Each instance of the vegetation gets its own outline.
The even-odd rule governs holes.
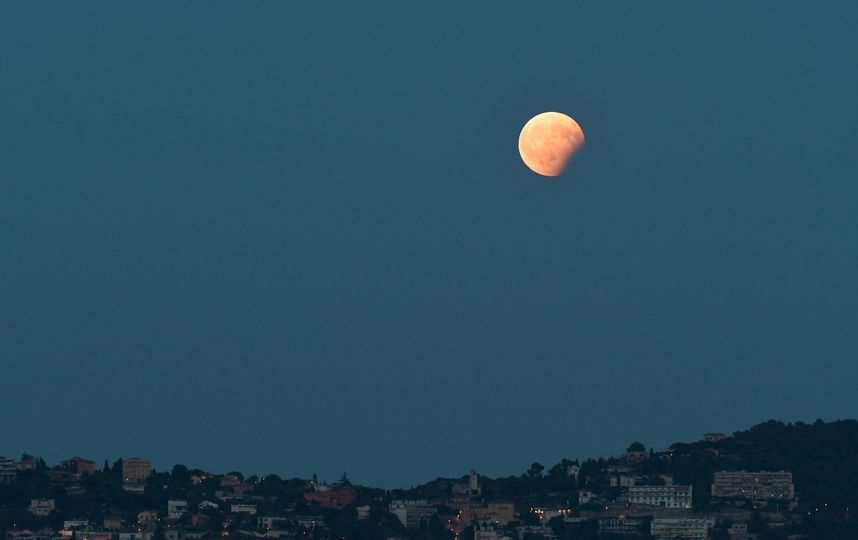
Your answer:
[[[715,515],[721,508],[709,496],[714,473],[721,470],[792,471],[799,499],[796,508],[779,501],[764,507],[748,502],[748,528],[762,540],[785,539],[792,535],[830,540],[858,538],[858,521],[854,517],[858,502],[858,421],[797,423],[766,422],[718,441],[675,444],[663,452],[646,452],[644,444],[636,441],[629,445],[626,453],[638,453],[633,460],[624,456],[576,461],[565,459],[549,468],[534,462],[520,475],[495,478],[480,477],[481,499],[514,501],[519,521],[506,525],[505,534],[515,536],[515,525],[547,525],[546,532],[526,532],[526,540],[543,540],[551,532],[560,540],[598,538],[597,518],[604,515],[606,503],[616,504],[623,491],[610,483],[615,470],[633,470],[635,475],[651,483],[663,483],[663,475],[672,474],[676,483],[693,485],[694,509]],[[152,472],[141,495],[123,490],[121,459],[79,478],[49,467],[42,459],[26,454],[20,460],[33,460],[34,468],[19,471],[16,484],[0,485],[0,531],[49,528],[58,531],[66,520],[83,518],[99,525],[108,516],[119,515],[132,525],[140,511],[153,510],[165,517],[168,499],[186,499],[192,511],[178,520],[164,519],[148,528],[159,539],[169,528],[196,531],[212,536],[249,534],[261,527],[255,516],[230,514],[222,485],[223,477],[177,464],[168,472]],[[302,540],[407,538],[415,540],[473,540],[477,524],[459,523],[452,495],[459,485],[467,485],[468,478],[439,478],[413,488],[388,491],[354,484],[345,472],[330,489],[356,489],[358,500],[342,509],[324,508],[304,498],[319,482],[273,475],[244,477],[240,472],[231,472],[258,508],[259,515],[281,516]],[[426,499],[436,503],[437,514],[417,528],[406,528],[387,510],[389,502],[400,499]],[[544,524],[533,508],[573,508],[576,516],[591,518],[572,522],[557,516]],[[46,517],[37,517],[26,510],[31,500],[38,498],[54,499],[57,509]],[[719,519],[710,537],[726,539],[731,520]],[[596,492],[598,501],[578,505],[579,490]],[[325,524],[307,527],[302,516],[317,516]],[[362,507],[363,519],[359,519],[357,507]],[[638,538],[648,538],[646,530]]]

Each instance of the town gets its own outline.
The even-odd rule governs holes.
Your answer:
[[[128,457],[100,464],[79,455],[52,465],[28,453],[18,459],[0,458],[0,527],[7,540],[193,540],[207,538],[272,538],[326,540],[556,540],[621,538],[759,540],[777,539],[858,538],[858,525],[851,513],[858,505],[858,421],[847,421],[785,424],[771,421],[729,436],[715,432],[705,433],[699,441],[675,444],[658,451],[635,441],[618,454],[585,460],[565,459],[548,469],[536,462],[520,475],[490,479],[474,469],[458,478],[439,478],[410,489],[387,490],[354,484],[346,473],[329,484],[316,478],[246,477],[239,472],[214,473],[176,464],[170,471],[156,471],[148,458]]]

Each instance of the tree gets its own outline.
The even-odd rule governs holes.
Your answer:
[[[337,486],[347,486],[351,485],[351,482],[349,477],[347,473],[343,471],[343,473],[336,483]]]
[[[528,470],[527,475],[531,477],[535,477],[540,476],[543,470],[544,470],[544,466],[538,462],[534,462]]]
[[[174,482],[183,483],[190,481],[190,474],[187,466],[180,464],[176,464],[172,469],[171,474],[171,478]]]
[[[629,453],[634,452],[642,452],[646,451],[646,447],[640,442],[636,441],[630,444],[626,451]]]

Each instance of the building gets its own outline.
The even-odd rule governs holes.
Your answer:
[[[636,518],[620,516],[611,518],[603,518],[598,520],[598,531],[599,535],[639,535],[643,533],[647,521],[642,518]]]
[[[75,531],[74,538],[77,540],[112,540],[112,533],[100,531]]]
[[[137,520],[141,525],[149,523],[153,523],[158,520],[158,516],[157,511],[151,510],[146,511],[142,511],[138,513]]]
[[[498,540],[499,536],[499,531],[495,529],[488,527],[476,527],[474,531],[474,540]]]
[[[324,516],[310,515],[304,516],[296,516],[295,518],[299,526],[309,530],[317,529],[317,528],[321,529],[326,527]]]
[[[206,527],[211,520],[211,518],[209,515],[200,513],[195,513],[191,515],[190,523],[193,528],[199,528]]]
[[[644,450],[634,450],[626,452],[625,456],[627,461],[634,462],[641,462],[646,460],[651,456],[648,452]]]
[[[706,518],[654,518],[650,525],[650,533],[654,538],[661,539],[683,539],[706,540],[710,529],[714,524],[714,520]]]
[[[425,500],[394,500],[389,506],[390,513],[394,514],[404,526],[412,528],[418,528],[428,525],[429,518],[437,513],[436,507]]]
[[[148,532],[129,532],[125,533],[118,533],[118,540],[150,540],[154,537],[154,533]]]
[[[493,524],[504,525],[516,519],[515,512],[514,503],[506,501],[495,501],[487,502],[470,501],[453,506],[461,511],[461,520],[465,523],[469,523],[473,521],[479,521],[488,522]]]
[[[54,499],[48,499],[38,498],[36,499],[32,499],[30,504],[27,510],[32,514],[39,517],[46,517],[50,515],[50,513],[56,510],[55,501]]]
[[[481,489],[479,483],[479,478],[475,469],[471,469],[469,474],[467,483],[459,482],[453,484],[452,489],[452,493],[455,495],[467,495],[475,498],[481,494]]]
[[[79,457],[73,457],[73,458],[60,462],[60,467],[65,470],[78,475],[88,474],[91,475],[95,473],[95,463],[96,462]]]
[[[357,520],[365,520],[369,519],[371,509],[370,505],[356,506],[357,516]]]
[[[288,518],[280,516],[261,516],[257,518],[257,526],[260,530],[264,530],[275,529],[283,525],[288,522]]]
[[[540,507],[533,507],[532,512],[540,519],[540,523],[545,524],[558,517],[565,519],[571,515],[573,511],[569,508],[563,507],[548,508]]]
[[[578,504],[581,505],[586,504],[597,499],[597,497],[595,493],[591,491],[587,490],[581,490],[578,494]]]
[[[167,511],[167,515],[169,519],[179,519],[188,512],[189,506],[187,500],[168,500]]]
[[[516,531],[518,540],[523,540],[528,534],[541,535],[546,540],[557,540],[557,537],[552,528],[548,526],[539,525],[537,526],[520,526],[516,528]]]
[[[151,473],[152,468],[149,460],[138,458],[128,458],[123,460],[122,467],[123,482],[126,484],[140,484],[145,483]]]
[[[114,515],[105,516],[103,522],[103,528],[106,530],[121,530],[124,526],[124,521],[122,516]]]
[[[304,494],[305,500],[310,503],[315,502],[325,508],[342,508],[357,501],[357,490],[352,486],[346,485],[331,489],[316,491]]]
[[[632,475],[612,475],[610,478],[610,485],[613,487],[625,487],[627,488],[636,485],[638,478]]]
[[[726,439],[726,435],[724,433],[716,432],[709,432],[704,434],[703,440],[706,442],[717,442]]]
[[[17,467],[14,460],[0,457],[0,484],[12,484],[16,482],[17,476]]]
[[[479,496],[481,493],[481,489],[479,485],[479,481],[478,476],[476,470],[472,468],[470,471],[469,478],[468,494],[471,496]]]
[[[629,488],[629,493],[628,497],[629,503],[654,506],[659,506],[667,508],[677,508],[688,509],[692,508],[692,486],[674,485],[661,485],[657,486],[634,486]]]
[[[715,473],[712,488],[712,496],[720,498],[745,499],[757,500],[761,499],[774,500],[793,500],[796,495],[791,472],[770,472],[766,471],[750,472],[741,471],[737,472],[722,471]]]
[[[256,515],[257,511],[257,506],[248,504],[232,504],[230,508],[230,513],[244,513],[250,515]]]
[[[728,536],[730,540],[748,540],[749,538],[747,523],[734,523],[728,530]]]
[[[20,471],[25,470],[35,470],[38,464],[36,460],[32,458],[27,458],[20,461],[16,464],[16,469]]]

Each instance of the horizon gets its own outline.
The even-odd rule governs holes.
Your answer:
[[[342,471],[329,478],[323,477],[314,472],[299,474],[284,474],[277,471],[249,471],[243,468],[210,469],[192,462],[179,461],[165,465],[152,460],[152,472],[169,473],[176,465],[182,465],[191,470],[199,470],[215,476],[220,476],[236,472],[241,474],[246,479],[252,476],[263,477],[274,474],[283,479],[309,479],[316,475],[321,484],[334,484],[343,474],[347,474],[352,484],[357,485],[388,490],[407,490],[440,479],[460,479],[468,476],[470,470],[475,470],[480,477],[493,478],[516,476],[524,473],[527,467],[534,463],[541,463],[547,469],[565,459],[582,462],[589,460],[614,459],[622,457],[630,443],[641,442],[648,451],[661,452],[667,451],[671,445],[701,442],[705,433],[701,433],[699,438],[690,440],[676,440],[660,448],[648,444],[642,439],[630,439],[621,450],[597,455],[579,456],[563,456],[553,461],[534,460],[522,465],[517,470],[504,473],[491,474],[480,468],[478,464],[474,464],[460,475],[442,474],[424,478],[420,481],[411,483],[407,486],[403,484],[391,486],[357,478],[349,471]],[[16,454],[4,454],[0,451],[0,456],[17,460],[26,453],[37,459],[44,459],[48,467],[57,466],[61,461],[78,457],[94,461],[97,470],[103,470],[104,459],[112,467],[119,459],[150,459],[143,455],[128,455],[112,458],[104,458],[100,459],[80,454],[71,454],[55,459],[49,459],[37,452],[23,451]],[[821,421],[828,423],[845,422],[858,422],[858,419],[849,418],[825,419],[817,418],[812,421],[794,420],[787,421],[772,418],[767,420],[755,423],[744,428],[726,432],[712,431],[716,433],[722,433],[731,439],[736,433],[744,432],[759,425],[774,422],[786,425],[793,425],[801,423],[808,425]]]

